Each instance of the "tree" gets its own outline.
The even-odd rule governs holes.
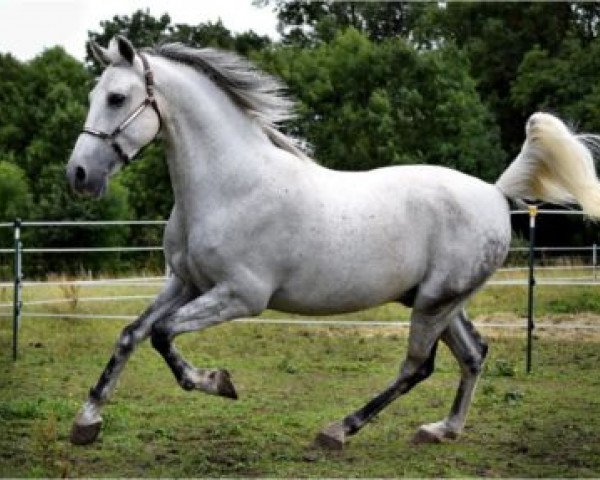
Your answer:
[[[171,19],[169,15],[165,13],[159,19],[149,14],[149,11],[138,10],[130,16],[115,16],[110,20],[100,22],[101,31],[88,31],[88,38],[94,40],[100,44],[106,46],[113,37],[118,34],[123,35],[130,39],[137,46],[151,46],[159,43],[165,40],[169,32],[168,28],[171,24]],[[86,63],[91,72],[97,75],[101,73],[103,66],[97,63],[90,50],[88,43],[86,53]]]
[[[468,75],[468,63],[464,55],[451,46],[428,52],[420,52],[401,37],[375,43],[351,27],[330,42],[309,50],[292,47],[263,52],[262,63],[287,81],[291,91],[299,98],[299,120],[290,127],[290,133],[305,138],[313,145],[316,158],[329,167],[347,170],[365,169],[394,164],[425,163],[444,165],[491,180],[498,174],[503,154],[499,147],[497,130],[488,111],[481,103],[475,90],[475,83]]]
[[[26,217],[31,206],[31,202],[29,186],[26,176],[22,169],[15,164],[13,159],[8,160],[0,160],[0,222],[7,222],[19,217]]]
[[[209,47],[214,47],[237,51],[245,55],[254,50],[261,50],[271,43],[270,37],[257,35],[252,30],[238,34],[234,34],[224,26],[220,19],[215,23],[209,22],[196,25],[180,24],[172,24],[170,16],[165,13],[159,18],[152,17],[148,10],[138,10],[130,16],[115,16],[110,20],[100,22],[101,31],[88,31],[88,38],[93,39],[102,45],[106,45],[115,35],[120,34],[126,36],[136,47],[148,47],[167,42],[181,42],[187,45],[200,48]],[[88,47],[86,61],[90,69],[96,74],[100,73],[102,66],[97,64]]]
[[[0,115],[0,152],[5,152],[16,151],[24,148],[27,143],[29,135],[27,131],[19,127],[24,125],[23,119],[24,114],[28,109],[28,105],[29,99],[25,92],[25,87],[27,82],[25,68],[21,63],[9,54],[0,54],[0,104],[2,107],[2,115]]]
[[[571,4],[574,20],[575,31],[577,38],[581,39],[583,43],[588,43],[598,37],[600,25],[600,5],[596,2],[572,2]]]
[[[553,55],[559,50],[562,41],[573,27],[574,15],[571,4],[564,2],[541,3],[535,2],[448,2],[441,10],[436,18],[439,33],[444,41],[455,42],[468,56],[471,66],[471,74],[477,83],[477,89],[483,99],[490,107],[496,118],[501,131],[502,145],[507,152],[514,154],[518,151],[523,140],[523,124],[530,113],[514,108],[511,99],[511,88],[516,78],[521,63],[528,52],[537,46]]]
[[[558,54],[553,56],[547,51],[540,48],[536,48],[527,53],[519,69],[518,75],[511,92],[511,99],[514,106],[524,111],[546,110],[555,112],[570,121],[577,122],[578,129],[590,132],[600,132],[600,112],[598,108],[600,101],[600,37],[586,43],[576,38],[570,37],[565,39]]]
[[[339,31],[348,28],[352,28],[363,33],[370,39],[374,41],[379,41],[397,36],[409,37],[420,16],[431,7],[428,4],[402,1],[370,2],[337,1],[327,0],[315,1],[307,0],[255,0],[253,4],[263,7],[273,4],[278,18],[278,30],[282,37],[284,43],[302,46],[308,46],[331,41]]]

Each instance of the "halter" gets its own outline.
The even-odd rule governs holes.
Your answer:
[[[159,131],[162,125],[162,119],[154,94],[154,78],[148,62],[146,58],[142,53],[137,52],[142,62],[146,89],[146,97],[138,107],[132,112],[110,133],[109,133],[86,127],[83,128],[82,133],[88,134],[107,142],[116,153],[125,166],[130,163],[132,159],[125,153],[119,144],[116,139],[148,106],[151,106],[157,114],[159,122]]]

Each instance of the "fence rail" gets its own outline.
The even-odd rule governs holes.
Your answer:
[[[122,220],[102,221],[25,221],[15,220],[15,222],[0,222],[0,228],[12,228],[14,232],[14,248],[0,248],[0,254],[12,254],[14,259],[14,281],[10,283],[0,283],[0,287],[13,286],[13,302],[0,303],[0,307],[13,307],[13,359],[17,359],[18,332],[22,316],[42,318],[54,318],[58,317],[132,319],[136,317],[123,315],[71,314],[55,314],[44,312],[23,312],[24,305],[21,299],[21,292],[24,287],[71,285],[84,287],[125,285],[134,286],[160,286],[166,277],[155,277],[127,279],[71,280],[56,280],[45,282],[23,282],[22,277],[22,254],[84,253],[89,252],[143,252],[164,250],[162,246],[86,247],[45,248],[23,247],[21,240],[21,229],[45,227],[58,228],[67,227],[90,228],[112,226],[164,226],[167,222],[163,220],[142,220],[126,221]],[[529,252],[529,266],[508,268],[503,271],[529,271],[529,279],[494,279],[487,284],[502,286],[528,286],[528,325],[516,325],[527,329],[528,337],[527,362],[527,372],[531,369],[531,344],[533,325],[533,289],[535,285],[600,285],[596,278],[597,258],[597,246],[569,247],[535,247],[533,240],[528,247],[512,247],[510,252]],[[563,252],[592,252],[592,266],[575,267],[582,270],[593,269],[593,278],[579,277],[570,277],[567,284],[564,279],[545,278],[537,282],[533,279],[534,268],[534,253]],[[539,209],[530,206],[529,210],[512,210],[511,215],[530,215],[530,239],[534,240],[536,215],[583,215],[582,211]],[[336,325],[361,326],[368,325],[363,322],[342,322],[315,320],[291,321],[279,320],[247,319],[242,321],[254,323],[263,323]],[[130,295],[119,297],[85,297],[75,300],[79,302],[91,302],[150,299],[154,297],[146,295]],[[71,299],[48,299],[46,300],[27,301],[27,305],[46,305],[71,302],[76,301]],[[387,326],[407,326],[396,322],[369,322],[368,326],[377,326],[381,323]],[[567,267],[545,267],[546,271],[563,269]],[[11,316],[9,312],[0,311],[0,317]],[[592,329],[597,327],[581,326],[581,328]],[[492,325],[482,324],[488,328]]]
[[[104,226],[117,226],[140,225],[166,225],[167,221],[165,220],[116,220],[86,221],[87,220],[75,221],[68,220],[66,221],[20,221],[20,227],[65,227],[69,226],[73,227]],[[14,227],[14,222],[0,222],[0,228],[10,228]]]

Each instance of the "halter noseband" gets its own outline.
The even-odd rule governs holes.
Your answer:
[[[154,78],[148,62],[146,58],[142,53],[138,52],[140,58],[143,66],[146,90],[146,97],[138,107],[132,112],[110,133],[109,133],[86,127],[83,128],[82,133],[88,134],[101,139],[109,143],[120,159],[125,165],[129,164],[132,159],[123,150],[116,139],[149,105],[151,106],[157,114],[159,122],[159,131],[162,125],[162,119],[154,94]]]

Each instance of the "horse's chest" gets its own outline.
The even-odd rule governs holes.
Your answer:
[[[211,287],[213,283],[206,271],[198,262],[198,241],[192,238],[183,224],[172,217],[165,232],[164,245],[166,260],[170,268],[171,272],[185,282],[196,286],[199,290],[204,291]]]
[[[228,279],[241,269],[262,270],[265,262],[270,262],[263,257],[273,255],[272,249],[263,249],[260,245],[256,246],[255,243],[262,244],[257,238],[239,232],[231,233],[235,229],[230,223],[225,222],[218,228],[211,228],[193,229],[187,236],[179,239],[176,250],[172,256],[174,264],[174,269],[182,278],[191,283],[201,290],[205,290],[220,282]]]

